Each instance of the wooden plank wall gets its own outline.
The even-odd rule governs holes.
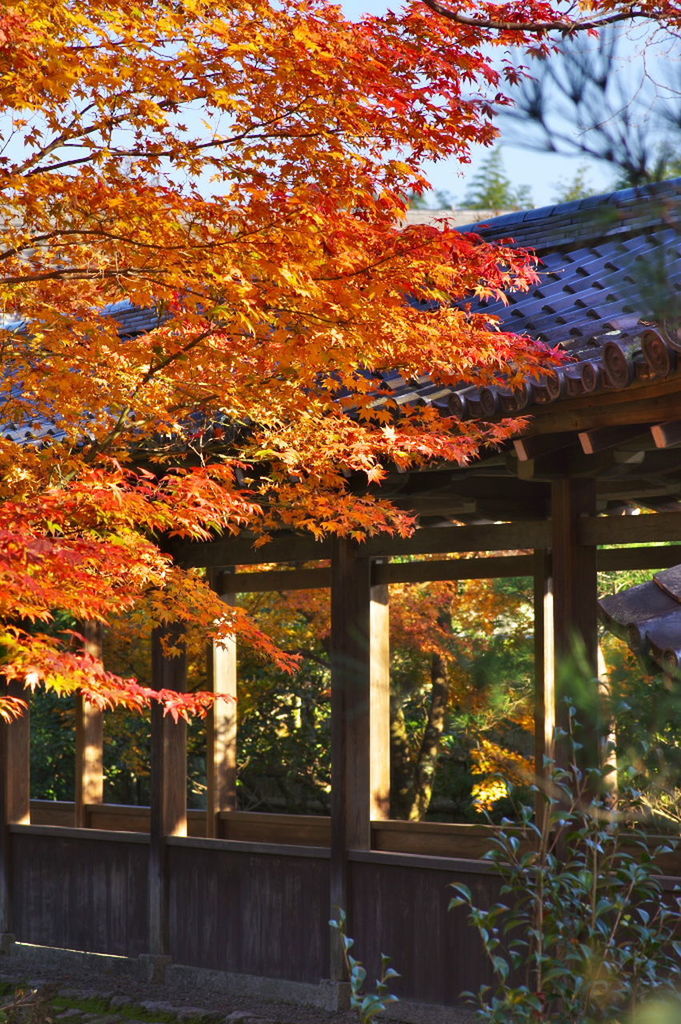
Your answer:
[[[170,955],[178,963],[227,971],[315,983],[328,974],[329,942],[328,918],[329,860],[328,851],[273,847],[269,851],[242,844],[229,844],[213,841],[171,839],[168,843]]]
[[[475,989],[491,980],[487,960],[477,935],[467,923],[465,909],[447,910],[452,893],[449,884],[454,881],[468,885],[479,905],[488,905],[497,897],[499,884],[487,864],[463,860],[459,862],[388,854],[358,852],[350,854],[350,876],[351,906],[356,952],[366,967],[370,978],[378,977],[381,953],[386,953],[401,976],[390,988],[402,999],[448,1006],[460,1004],[460,992]]]
[[[168,922],[169,950],[173,962],[196,967],[317,984],[329,972],[329,883],[330,853],[328,849],[170,836],[166,848],[169,889]],[[458,1005],[460,992],[489,982],[488,965],[476,934],[467,923],[465,910],[447,911],[452,881],[469,885],[479,905],[488,905],[498,894],[499,882],[488,863],[472,859],[364,850],[349,852],[348,885],[355,952],[375,978],[381,953],[387,953],[402,976],[393,989],[403,999],[445,1006]],[[129,956],[149,951],[147,875],[149,839],[141,835],[77,830],[52,826],[14,825],[10,827],[15,935],[21,942]],[[415,834],[409,823],[384,822],[378,826],[384,838],[393,833],[394,841]],[[434,824],[429,839],[439,841],[444,855],[447,840],[456,845],[456,828]],[[457,838],[479,848],[486,838],[475,825],[475,833]],[[668,863],[663,869],[678,874],[680,865]],[[665,879],[670,891],[679,879]]]
[[[149,856],[149,838],[104,832],[84,834],[76,830],[35,826],[13,826],[11,830],[12,864],[13,927],[17,938],[23,942],[110,954],[135,956],[148,951],[147,920],[148,916],[147,867]]]

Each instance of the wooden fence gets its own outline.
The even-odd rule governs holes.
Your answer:
[[[330,974],[331,862],[328,818],[236,812],[225,814],[220,826],[230,838],[204,838],[205,814],[190,811],[190,836],[166,838],[164,856],[167,951],[174,962],[190,966],[314,984]],[[371,850],[350,851],[346,862],[348,911],[357,952],[375,977],[381,952],[389,953],[401,976],[393,988],[404,1000],[448,1006],[460,1004],[460,992],[490,981],[488,965],[476,933],[467,922],[464,909],[448,911],[451,882],[466,883],[482,906],[495,898],[499,884],[491,866],[479,858],[490,845],[493,830],[487,826],[383,821],[374,823]],[[32,801],[32,824],[9,826],[10,901],[14,934],[21,942],[133,957],[150,951],[148,872],[150,865],[149,809],[106,805],[90,808],[91,829],[76,829],[57,822],[73,820],[73,804]],[[678,853],[660,860],[661,870],[681,876]],[[672,888],[680,879],[667,877],[664,888]]]
[[[167,948],[172,961],[185,965],[316,984],[330,974],[331,858],[328,818],[232,812],[224,823],[226,833],[243,838],[168,837],[165,846]],[[498,883],[487,863],[459,855],[465,851],[478,856],[489,843],[489,830],[476,826],[421,824],[376,822],[375,841],[381,849],[350,851],[347,862],[348,912],[358,953],[371,973],[377,971],[381,952],[389,953],[401,976],[393,988],[405,1000],[456,1006],[461,991],[489,980],[483,951],[462,910],[448,911],[451,881],[465,882],[482,904],[494,897]],[[10,899],[13,933],[20,942],[133,957],[150,951],[148,880],[150,850],[149,809],[101,805],[91,809],[94,828],[78,829],[55,822],[73,820],[73,804],[32,801],[32,824],[9,826]],[[441,855],[398,852],[403,848],[432,847],[433,842]],[[190,813],[190,831],[198,833],[203,827],[201,811]]]

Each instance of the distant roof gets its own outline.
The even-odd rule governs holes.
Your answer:
[[[458,228],[469,225],[473,222],[484,222],[509,214],[508,210],[490,210],[452,209],[441,208],[437,209],[409,209],[406,214],[405,223],[409,225],[436,225],[445,219],[453,226]]]

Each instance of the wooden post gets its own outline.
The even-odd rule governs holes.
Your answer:
[[[370,820],[388,820],[390,813],[390,644],[389,615],[389,588],[386,584],[371,587],[370,598]]]
[[[162,707],[156,703],[152,709],[151,766],[151,803],[149,881],[149,950],[152,955],[165,955],[168,951],[166,836],[187,835],[186,724],[182,719],[175,723],[170,715],[164,716]],[[162,640],[174,645],[181,641],[183,629],[180,625],[155,629],[152,635],[152,676],[154,688],[159,689],[167,688],[182,692],[186,689],[186,657],[184,653],[171,657],[164,653]]]
[[[226,695],[229,699],[217,701],[209,713],[207,732],[207,803],[206,836],[212,838],[219,837],[219,814],[223,811],[234,811],[237,807],[237,710],[236,706],[237,688],[237,646],[236,637],[232,635],[219,644],[213,642],[209,651],[209,675],[213,693]],[[230,587],[230,572],[218,571],[211,574],[211,586],[227,604],[235,604],[235,596]]]
[[[541,786],[546,776],[544,759],[553,757],[553,739],[555,723],[555,668],[553,622],[553,582],[551,572],[551,559],[544,550],[535,550],[534,555],[534,657],[535,699],[534,714],[535,734],[534,757],[536,782]],[[539,823],[546,804],[538,793],[535,808],[537,824]]]
[[[74,815],[74,827],[87,827],[89,823],[88,816],[88,805],[103,803],[104,792],[103,753],[103,713],[87,701],[79,694],[76,699],[76,733]],[[82,625],[82,631],[86,641],[86,651],[101,660],[102,654],[102,627],[100,623],[88,622]]]
[[[347,857],[348,850],[371,848],[371,816],[387,817],[389,805],[389,686],[388,594],[385,586],[371,588],[371,561],[353,541],[341,539],[337,542],[332,562],[331,624],[332,716],[331,886],[330,891],[331,914],[335,915],[340,907],[349,912]],[[332,935],[331,978],[336,981],[345,980],[345,971],[337,936]]]
[[[9,824],[30,824],[30,718],[27,710],[22,717],[11,723],[0,722],[0,952],[6,947],[9,935],[12,931],[13,919],[11,900],[12,883],[11,872],[11,854]],[[27,692],[16,684],[10,684],[6,691],[9,696],[25,697]]]
[[[575,737],[581,745],[579,757],[582,768],[597,767],[600,762],[600,723],[598,691],[597,590],[596,547],[579,544],[578,531],[580,516],[595,516],[595,480],[581,478],[563,478],[552,483],[552,537],[554,650],[556,662],[556,723],[564,729],[568,727],[567,699],[576,708]],[[556,759],[563,761],[567,755],[563,743]]]

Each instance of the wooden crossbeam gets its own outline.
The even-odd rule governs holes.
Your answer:
[[[672,420],[654,425],[650,428],[654,442],[657,448],[664,449],[681,443],[681,420]]]
[[[574,442],[574,433],[557,433],[553,434],[531,435],[513,439],[513,447],[519,462],[526,462],[536,458],[571,446]]]
[[[588,545],[638,544],[670,541],[681,542],[681,514],[674,512],[666,512],[629,516],[584,517],[579,524],[579,538],[581,544]]]
[[[604,427],[578,432],[578,439],[584,454],[591,455],[615,447],[628,441],[635,437],[646,436],[646,427],[642,425],[627,426]]]
[[[362,553],[368,557],[389,557],[400,555],[439,554],[452,552],[499,551],[545,548],[549,546],[549,528],[546,520],[523,519],[514,522],[459,526],[428,527],[417,530],[411,537],[397,538],[382,535],[371,539],[362,545]],[[273,542],[256,549],[251,538],[237,537],[223,538],[210,542],[177,542],[168,545],[168,549],[178,562],[185,567],[223,567],[271,562],[286,563],[327,559],[331,553],[331,541],[317,542],[310,538],[292,535],[276,538]]]

